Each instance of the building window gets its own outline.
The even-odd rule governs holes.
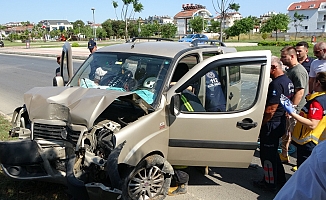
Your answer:
[[[312,4],[308,7],[310,8],[314,8],[315,6],[315,4]]]
[[[300,9],[301,7],[301,5],[299,5],[295,7],[297,8],[295,9]]]
[[[304,26],[304,29],[307,30],[308,30],[308,26]]]
[[[309,16],[305,16],[304,19],[309,19]]]

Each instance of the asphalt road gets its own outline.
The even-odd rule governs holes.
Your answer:
[[[246,200],[257,199],[268,200],[273,198],[275,194],[255,188],[252,184],[252,180],[261,179],[263,175],[263,171],[260,165],[258,149],[253,156],[252,163],[257,167],[249,167],[244,169],[224,168],[210,168],[209,175],[205,175],[194,167],[190,167],[185,170],[189,173],[190,177],[189,185],[187,194],[165,198],[168,200],[210,200],[214,199],[231,200],[237,200],[242,199]],[[0,54],[0,72],[1,76],[0,83],[0,111],[11,116],[14,108],[23,104],[23,93],[36,86],[51,86],[55,70],[58,65],[56,63],[54,58],[35,57],[27,56],[8,55]],[[294,173],[290,171],[291,165],[284,165],[288,178]],[[80,60],[74,60],[74,68],[77,68],[83,62]],[[295,159],[291,157],[291,163],[295,164]]]

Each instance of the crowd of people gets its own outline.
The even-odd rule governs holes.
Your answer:
[[[322,153],[326,150],[326,142],[322,142],[326,137],[324,133],[326,125],[326,42],[319,42],[314,45],[313,53],[316,58],[308,57],[308,43],[303,41],[296,44],[296,47],[289,46],[282,48],[280,52],[280,58],[272,56],[270,73],[272,80],[269,86],[265,110],[259,137],[260,141],[260,156],[261,164],[264,170],[264,176],[261,180],[253,181],[254,186],[273,192],[278,192],[275,199],[326,199],[325,165],[326,161]],[[291,169],[296,172],[288,181],[286,180],[284,168],[282,163],[290,163],[288,152],[290,143],[296,147],[297,159],[297,164]],[[279,142],[281,144],[282,152],[278,153]]]

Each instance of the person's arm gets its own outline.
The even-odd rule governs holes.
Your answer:
[[[298,105],[303,97],[304,95],[304,88],[297,88],[299,89],[295,89],[295,93],[292,99],[293,105]]]
[[[290,115],[305,126],[311,129],[315,129],[317,126],[319,122],[323,117],[323,112],[324,112],[323,108],[319,102],[315,100],[310,104],[307,118],[303,117],[298,114],[294,113],[296,112],[290,113]]]
[[[266,106],[263,118],[262,125],[266,124],[273,116],[275,113],[279,104],[273,104]]]
[[[291,113],[290,115],[298,121],[302,123],[305,126],[311,129],[315,129],[317,126],[320,120],[312,119],[305,118],[301,116],[300,115],[295,113]]]
[[[315,77],[309,77],[309,93],[311,94],[313,91],[313,84],[315,80]]]

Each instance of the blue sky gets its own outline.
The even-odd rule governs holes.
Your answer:
[[[81,20],[85,22],[94,20],[91,8],[95,8],[95,19],[96,23],[102,23],[108,19],[116,19],[115,11],[112,5],[112,0],[56,0],[52,1],[48,0],[1,0],[1,11],[0,24],[4,24],[8,22],[13,22],[28,21],[36,23],[42,20],[48,19],[49,20],[66,19],[69,21]],[[216,16],[214,8],[211,0],[138,0],[144,5],[144,10],[140,13],[136,13],[135,17],[147,18],[149,16],[158,15],[160,16],[167,15],[172,17],[181,10],[183,4],[190,3],[203,5],[215,16]],[[287,13],[287,7],[293,2],[298,2],[301,0],[277,0],[273,1],[265,0],[234,0],[234,3],[238,3],[240,6],[239,12],[245,17],[250,15],[259,17],[261,15],[270,11],[285,13]],[[119,8],[117,9],[118,17],[121,12]],[[119,3],[122,4],[122,0],[115,0]],[[220,2],[220,0],[213,0],[216,5],[216,1]]]

